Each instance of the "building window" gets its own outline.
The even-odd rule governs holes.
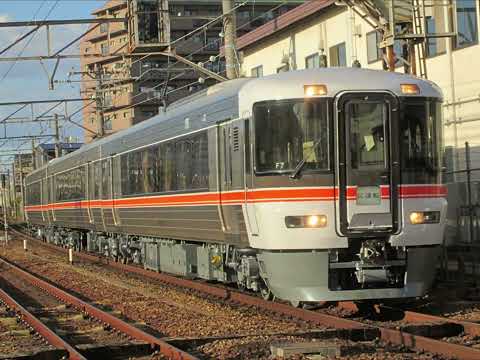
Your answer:
[[[123,114],[123,118],[127,118],[128,116],[128,112],[124,112]]]
[[[475,44],[478,42],[477,8],[476,2],[479,0],[456,0],[456,14],[457,32],[455,48],[460,48]]]
[[[377,61],[381,59],[382,57],[382,51],[379,47],[379,44],[381,40],[379,32],[375,31],[374,31],[367,33],[366,37],[367,41],[367,57],[368,63],[372,63]]]
[[[218,38],[214,37],[207,37],[206,40],[206,50],[214,51],[219,49],[220,42],[219,42]]]
[[[257,66],[251,69],[251,77],[262,77],[263,75],[263,65],[259,65],[261,66]]]
[[[437,39],[435,38],[427,38],[426,48],[427,52],[427,56],[430,57],[437,55]],[[435,23],[435,19],[430,16],[426,18],[426,33],[429,34],[434,34],[436,30]]]
[[[305,67],[306,69],[319,68],[320,66],[320,57],[318,53],[305,57]]]
[[[104,119],[104,130],[112,130],[112,120],[110,116],[105,116]]]
[[[287,72],[289,69],[289,64],[284,64],[278,68],[277,69],[277,73]]]
[[[330,55],[330,63],[332,67],[345,67],[346,65],[346,47],[345,42],[344,42],[337,45],[330,47],[329,51]]]
[[[101,46],[101,54],[104,55],[108,55],[109,51],[109,48],[108,43],[102,43]]]
[[[109,24],[105,22],[106,23],[101,23],[100,26],[100,33],[104,33],[108,32],[108,26]]]

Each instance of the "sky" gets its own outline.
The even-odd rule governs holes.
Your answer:
[[[40,62],[36,61],[0,62],[0,102],[7,102],[81,97],[79,83],[69,83],[57,84],[55,90],[49,90],[47,76]],[[91,12],[103,5],[106,0],[0,0],[0,22],[13,21],[29,21],[33,19],[42,20],[46,18],[50,20],[91,18]],[[0,56],[0,58],[17,56],[21,53],[25,56],[46,55],[47,51],[46,33],[44,28],[17,45]],[[9,124],[5,127],[0,124],[0,138],[7,136],[31,135],[40,133],[47,134],[53,134],[53,130],[47,122],[40,124]],[[81,34],[88,25],[67,25],[51,27],[53,51],[58,50],[76,37]],[[0,28],[0,51],[20,36],[28,31],[31,27]],[[57,71],[56,80],[68,80],[68,72],[80,70],[79,59],[61,61]],[[13,140],[7,141],[0,139],[0,151],[22,147],[31,148],[31,140]],[[61,130],[62,136],[73,136],[83,140],[83,130],[73,124],[65,123]],[[20,107],[18,106],[0,106],[0,121]],[[38,115],[53,105],[52,104],[36,105],[34,111]],[[30,108],[18,112],[14,117],[30,116]],[[68,107],[70,113],[81,107],[81,103],[71,103]],[[79,53],[78,42],[64,53]],[[45,66],[51,71],[55,61],[45,61]],[[81,123],[81,112],[71,119]],[[54,139],[41,139],[40,142],[52,142]],[[60,114],[64,112],[63,107],[58,109]],[[5,162],[5,157],[0,162]],[[71,80],[80,79],[76,77]]]

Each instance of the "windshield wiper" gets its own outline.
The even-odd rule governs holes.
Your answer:
[[[319,140],[315,142],[311,148],[309,153],[307,157],[302,159],[297,165],[290,176],[291,179],[297,179],[300,174],[306,163],[306,158],[308,158],[310,157],[313,152],[321,142],[320,140]]]
[[[299,162],[293,171],[293,172],[290,176],[291,179],[295,179],[300,175],[301,171],[303,168],[306,162],[305,158]]]

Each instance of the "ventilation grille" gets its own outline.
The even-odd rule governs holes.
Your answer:
[[[234,127],[233,130],[233,151],[238,151],[240,148],[239,132],[239,128],[238,127]]]

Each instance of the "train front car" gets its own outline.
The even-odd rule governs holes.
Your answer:
[[[251,164],[246,170],[247,187],[244,211],[251,246],[257,250],[260,273],[274,296],[294,303],[322,301],[379,299],[416,297],[424,295],[432,283],[443,237],[446,212],[446,189],[441,183],[441,153],[442,149],[441,92],[433,83],[405,75],[368,70],[340,68],[286,73],[248,82],[239,93],[240,113],[251,113]]]

